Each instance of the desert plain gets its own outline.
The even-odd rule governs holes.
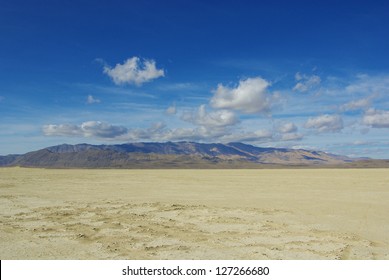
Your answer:
[[[0,259],[276,259],[385,259],[389,259],[389,169],[278,169],[192,170],[182,169],[172,170],[56,169],[21,168],[0,168]]]

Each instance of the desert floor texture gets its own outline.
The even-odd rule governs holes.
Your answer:
[[[365,259],[389,259],[389,169],[284,169],[252,170],[108,170],[0,168],[0,259]]]

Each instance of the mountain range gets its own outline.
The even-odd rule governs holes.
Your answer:
[[[300,149],[270,148],[264,148],[236,142],[226,144],[214,143],[179,142],[168,142],[164,143],[131,143],[112,145],[102,145],[80,144],[74,145],[64,144],[50,147],[20,155],[14,155],[0,156],[0,166],[40,167],[49,168],[255,168],[278,167],[326,167],[330,166],[359,167],[368,167],[373,166],[380,167],[384,164],[389,165],[389,161],[380,161],[364,159],[353,159],[348,157],[331,154],[325,152]]]

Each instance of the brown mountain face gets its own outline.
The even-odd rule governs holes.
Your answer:
[[[131,143],[116,145],[92,145],[86,144],[70,145],[66,144],[50,147],[21,155],[0,156],[0,166],[42,167],[49,168],[255,168],[278,167],[308,167],[349,166],[358,167],[358,163],[362,161],[318,151],[312,151],[296,149],[263,148],[241,143],[230,143],[226,144],[212,143],[211,144],[190,142],[168,142],[164,143]]]

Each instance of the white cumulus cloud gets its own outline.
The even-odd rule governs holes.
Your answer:
[[[112,139],[119,136],[124,134],[128,131],[126,127],[112,125],[108,123],[104,122],[96,121],[87,121],[89,122],[84,122],[80,125],[64,124],[54,125],[56,124],[51,124],[43,126],[43,133],[47,136],[73,136],[92,137]]]
[[[326,114],[313,118],[309,118],[307,122],[305,123],[305,127],[311,129],[315,129],[319,132],[338,132],[342,130],[344,126],[343,127],[343,122],[342,118],[338,115],[330,115]]]
[[[298,128],[297,127],[293,122],[284,122],[286,123],[282,123],[276,128],[279,134],[277,139],[278,139],[281,141],[295,141],[302,140],[304,136],[302,135],[304,134],[297,133]]]
[[[186,112],[181,116],[182,120],[190,122],[200,126],[209,127],[222,127],[231,126],[238,123],[238,119],[233,111],[227,110],[219,110],[207,112],[204,104],[199,107],[197,111],[193,112]]]
[[[270,109],[272,98],[266,89],[270,86],[269,82],[259,77],[248,78],[239,82],[238,86],[232,88],[219,84],[216,90],[213,91],[214,95],[211,100],[210,103],[212,107],[220,109],[229,109],[238,110],[245,113],[267,113]]]
[[[157,69],[155,60],[141,59],[137,57],[133,57],[128,59],[122,64],[116,64],[116,66],[112,68],[108,65],[104,66],[104,73],[113,79],[113,82],[118,85],[127,84],[134,84],[139,86],[154,79],[164,76],[164,69]]]
[[[389,111],[379,110],[373,109],[368,109],[363,117],[362,122],[362,123],[366,125],[370,126],[374,128],[389,128]]]
[[[194,128],[176,128],[170,129],[162,122],[153,123],[149,128],[138,128],[128,129],[122,126],[116,126],[105,122],[95,121],[88,121],[79,125],[69,124],[51,124],[43,126],[43,133],[47,136],[71,136],[95,138],[119,141],[142,141],[146,140],[159,141],[177,141],[181,140],[192,141],[216,140],[223,136],[227,133],[223,127],[209,127],[201,126]]]
[[[279,126],[277,130],[282,133],[290,133],[295,132],[297,131],[297,127],[294,123],[290,122],[286,123],[284,123]]]
[[[81,126],[69,124],[61,124],[57,125],[53,124],[48,124],[50,125],[44,125],[43,128],[43,133],[47,136],[80,136],[82,135],[82,131],[80,127]]]

